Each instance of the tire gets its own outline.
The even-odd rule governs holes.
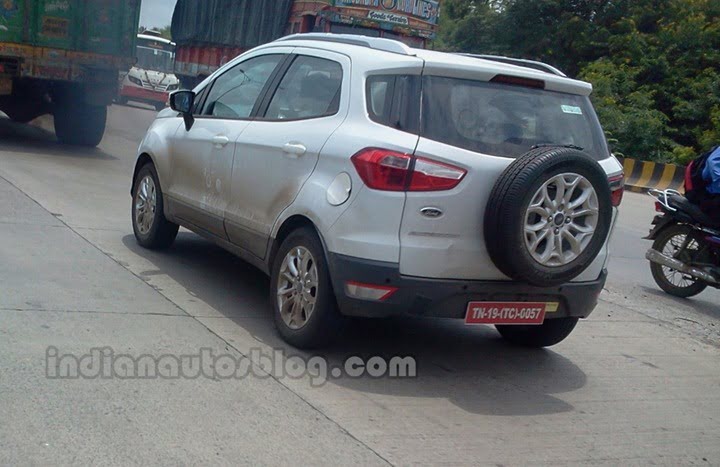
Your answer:
[[[560,343],[570,335],[578,323],[578,318],[569,317],[567,318],[559,318],[547,320],[541,325],[537,326],[521,325],[514,326],[506,325],[497,325],[496,328],[503,338],[514,345],[525,347],[538,348],[549,347]]]
[[[680,286],[675,284],[668,278],[666,272],[674,271],[656,263],[651,262],[650,265],[652,275],[655,281],[660,288],[667,293],[673,296],[681,298],[689,298],[697,295],[703,292],[708,286],[701,282],[688,280],[687,286]],[[674,225],[662,231],[653,243],[653,249],[660,252],[664,252],[669,243],[673,238],[684,235],[692,234],[694,231],[690,227],[678,225]],[[689,261],[691,256],[687,253],[683,253],[688,257],[680,257],[680,261]],[[702,241],[700,238],[695,241]],[[675,270],[675,274],[678,274]]]
[[[543,287],[560,285],[568,282],[580,275],[593,261],[600,252],[608,237],[612,221],[612,207],[611,194],[607,176],[601,166],[588,155],[578,150],[564,147],[543,147],[534,149],[514,161],[500,177],[492,190],[485,213],[484,232],[486,245],[491,258],[500,271],[512,279]],[[540,234],[547,235],[536,245],[535,250],[556,251],[552,246],[559,244],[562,255],[550,256],[544,263],[534,257],[530,246]],[[559,208],[544,209],[549,202],[561,201],[559,185],[571,182],[567,189],[568,200],[558,203]],[[526,230],[526,223],[535,216],[536,225],[546,226],[535,232],[535,239]],[[536,209],[546,214],[530,214],[531,203],[535,204],[539,200],[544,204]],[[579,246],[568,253],[564,251],[573,247],[566,237],[570,235]],[[584,195],[591,192],[587,201],[574,209],[572,204],[582,201]],[[589,213],[588,207],[597,210],[596,214],[580,214],[583,210]],[[592,228],[592,235],[580,231]],[[541,188],[548,197],[542,197]],[[578,194],[577,186],[582,188]]]
[[[120,105],[126,106],[127,105],[129,101],[128,101],[127,97],[123,96],[120,96],[119,98],[118,96],[117,103]]]
[[[270,295],[276,329],[286,342],[299,349],[314,349],[327,346],[341,333],[344,321],[338,310],[336,299],[333,290],[322,244],[316,232],[310,228],[301,228],[291,233],[282,243],[275,257],[272,268]],[[297,285],[287,279],[285,268],[287,263],[294,254],[297,258],[297,251],[310,253],[313,262],[308,261],[308,267],[311,271],[313,264],[316,269],[315,281],[316,287],[305,288],[310,293],[298,293]],[[282,307],[283,297],[277,292],[281,289],[292,291],[291,296],[284,294],[288,301],[287,307]],[[304,296],[313,297],[316,302],[308,314],[308,304],[302,301]],[[298,306],[295,321],[288,322],[294,309]],[[291,261],[299,271],[304,271],[299,261]],[[299,297],[296,305],[292,304],[295,296]],[[312,274],[305,276],[312,280]]]
[[[93,147],[97,146],[102,140],[105,130],[107,115],[107,106],[95,106],[80,104],[72,105],[65,103],[56,107],[54,114],[54,123],[56,136],[60,142],[70,145]]]
[[[156,103],[154,106],[155,110],[158,111],[158,112],[163,110],[167,106],[163,103]]]
[[[138,173],[133,191],[132,204],[131,208],[133,229],[137,243],[146,249],[159,250],[166,249],[172,245],[178,233],[179,226],[167,220],[164,214],[164,204],[162,191],[156,169],[152,163],[148,163],[142,167]],[[140,198],[140,191],[146,178],[150,178],[154,185],[155,206],[153,210],[145,212],[152,212],[152,217],[148,224],[143,224],[142,220],[144,217],[138,217],[138,210],[141,209]],[[145,203],[147,205],[149,201]]]

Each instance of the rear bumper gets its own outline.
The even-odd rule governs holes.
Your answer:
[[[403,314],[419,316],[453,318],[461,319],[465,317],[467,305],[470,301],[500,301],[559,302],[559,310],[548,315],[547,319],[567,317],[587,318],[595,308],[607,278],[607,271],[603,271],[598,279],[590,282],[570,283],[555,287],[537,287],[517,282],[448,280],[426,279],[400,275],[398,264],[366,260],[337,254],[329,253],[328,257],[331,277],[341,312],[345,315],[367,317],[385,317]],[[346,285],[348,281],[399,288],[383,302],[356,299],[348,295]]]

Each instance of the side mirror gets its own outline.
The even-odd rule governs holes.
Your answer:
[[[185,126],[187,131],[191,129],[194,122],[192,111],[194,104],[195,96],[194,92],[187,90],[174,91],[170,96],[170,107],[175,111],[180,112],[183,116],[185,122]]]

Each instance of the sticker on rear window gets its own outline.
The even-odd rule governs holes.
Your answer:
[[[561,107],[563,113],[570,114],[582,115],[583,113],[581,108],[577,106],[563,105]]]

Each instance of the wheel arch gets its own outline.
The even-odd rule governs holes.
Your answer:
[[[310,228],[317,234],[323,247],[323,253],[328,264],[329,264],[327,253],[328,253],[327,246],[322,234],[313,221],[307,216],[300,214],[295,214],[284,220],[278,229],[276,235],[271,239],[271,243],[267,257],[268,271],[272,271],[273,266],[277,252],[285,239],[293,232],[302,228]]]
[[[131,195],[132,197],[134,187],[137,180],[137,176],[139,172],[147,163],[151,163],[157,167],[153,158],[149,153],[143,152],[137,158],[132,177],[132,181],[130,189]]]

